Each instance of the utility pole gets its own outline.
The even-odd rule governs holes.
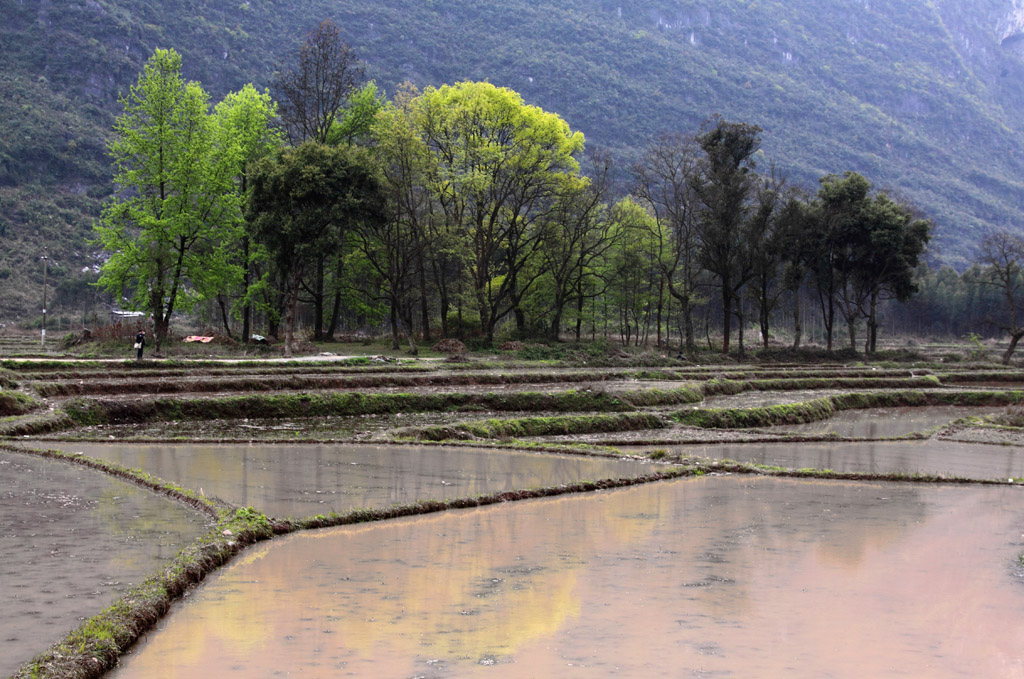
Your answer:
[[[42,257],[44,273],[43,278],[43,296],[41,344],[45,350],[46,340],[47,286],[48,249],[44,247],[44,254]]]

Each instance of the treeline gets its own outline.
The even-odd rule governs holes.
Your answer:
[[[489,344],[497,337],[619,336],[625,344],[666,343],[673,334],[688,353],[715,333],[725,353],[753,327],[764,347],[780,331],[797,348],[812,325],[830,350],[834,342],[874,352],[885,300],[907,302],[919,287],[929,294],[959,277],[947,270],[932,272],[920,264],[931,226],[900,199],[876,190],[859,174],[828,175],[812,195],[790,185],[762,156],[758,127],[713,117],[694,133],[659,136],[633,167],[615,170],[608,156],[583,156],[583,137],[557,115],[526,104],[516,92],[481,82],[398,91],[389,102],[365,77],[362,65],[329,21],[309,35],[292,65],[276,76],[274,95],[247,87],[212,107],[199,84],[182,81],[178,54],[158,49],[123,103],[111,150],[119,192],[109,201],[95,232],[109,254],[100,283],[153,315],[158,343],[165,338],[173,312],[211,303],[227,333],[247,338],[255,329],[284,338],[289,353],[300,318],[308,319],[315,340],[328,340],[351,326],[390,328],[395,344],[455,335]],[[920,300],[910,303],[934,329],[945,323]],[[951,311],[945,330],[960,334],[960,316]],[[613,178],[629,176],[627,191],[615,190]],[[975,270],[992,279],[991,262]]]

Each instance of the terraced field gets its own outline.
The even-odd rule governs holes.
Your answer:
[[[173,553],[153,542],[159,566],[149,565],[149,576],[90,601],[81,626],[48,627],[18,636],[41,640],[30,652],[11,646],[12,665],[0,669],[21,676],[98,676],[118,664],[118,658],[187,591],[252,544],[298,531],[709,475],[790,477],[796,485],[826,478],[848,483],[894,483],[1018,486],[1024,476],[1024,435],[1013,425],[1024,398],[1024,372],[1016,368],[920,361],[902,364],[758,364],[696,365],[666,358],[603,360],[601,367],[492,358],[471,361],[355,359],[293,361],[102,361],[10,358],[0,362],[0,429],[4,480],[11,489],[0,509],[17,516],[21,526],[43,521],[38,506],[15,499],[28,488],[40,488],[33,465],[45,464],[133,484],[158,501],[216,526],[173,543]],[[104,500],[112,491],[83,486],[75,494],[80,519],[103,508],[105,522],[131,541],[149,541],[132,510]],[[77,563],[58,550],[52,558],[74,573]],[[61,476],[54,474],[47,494],[60,498]],[[11,570],[31,569],[33,562],[4,563]],[[1,538],[22,540],[20,531]]]

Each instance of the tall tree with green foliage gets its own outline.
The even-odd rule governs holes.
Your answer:
[[[446,226],[458,230],[467,255],[469,283],[488,344],[493,340],[496,324],[507,314],[518,309],[520,300],[541,272],[526,273],[526,266],[542,243],[536,221],[550,208],[566,180],[580,170],[575,155],[583,149],[583,133],[572,132],[566,122],[557,115],[524,103],[519,93],[482,82],[466,82],[425,90],[414,103],[413,119],[434,160],[430,186],[442,209]]]
[[[293,351],[297,304],[303,277],[324,253],[331,253],[341,246],[340,239],[343,228],[350,228],[359,222],[376,223],[386,219],[385,195],[366,151],[349,147],[334,147],[308,142],[295,149],[284,149],[258,163],[254,172],[248,206],[248,213],[254,235],[274,262],[283,282],[285,302],[285,354],[290,356]]]
[[[876,352],[878,327],[877,312],[879,301],[889,298],[905,302],[918,290],[914,275],[931,234],[931,222],[918,218],[908,206],[881,192],[874,196],[867,208],[863,222],[866,232],[860,240],[863,244],[858,260],[856,283],[864,292],[868,307],[866,312],[867,328],[866,352],[871,354]]]
[[[242,203],[247,199],[250,183],[250,175],[256,161],[279,148],[282,142],[281,132],[272,125],[277,113],[277,106],[267,91],[259,92],[249,83],[237,92],[230,93],[214,108],[214,117],[217,131],[224,145],[237,145],[235,173],[235,185]],[[241,308],[234,310],[242,315],[241,341],[247,342],[251,334],[252,306],[249,296],[249,288],[252,280],[251,239],[248,229],[241,229],[239,233],[239,251],[235,252],[237,262],[242,269],[241,288],[236,295]],[[230,291],[225,290],[218,293],[218,299],[226,332],[231,335],[226,298]]]
[[[731,323],[735,303],[739,301],[739,291],[752,275],[750,242],[745,232],[749,224],[750,200],[756,186],[755,164],[753,157],[760,147],[760,127],[745,123],[732,123],[716,117],[698,137],[698,143],[704,154],[701,174],[694,187],[704,207],[699,222],[700,259],[703,267],[718,279],[723,305],[723,354],[728,354],[730,345]]]
[[[117,192],[107,203],[94,227],[98,242],[110,256],[102,267],[99,284],[135,308],[148,310],[153,318],[157,350],[166,338],[173,312],[190,309],[196,301],[210,297],[239,278],[239,268],[230,255],[240,223],[239,195],[233,188],[239,148],[216,133],[216,127],[209,113],[208,97],[199,84],[185,81],[181,75],[181,57],[173,50],[157,50],[147,63],[137,82],[121,100],[125,111],[117,119],[109,151],[113,160]]]

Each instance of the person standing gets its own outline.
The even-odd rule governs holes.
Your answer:
[[[137,360],[141,360],[143,356],[143,351],[145,346],[145,342],[146,332],[143,330],[138,333],[135,337],[135,342],[134,347],[137,351]]]

